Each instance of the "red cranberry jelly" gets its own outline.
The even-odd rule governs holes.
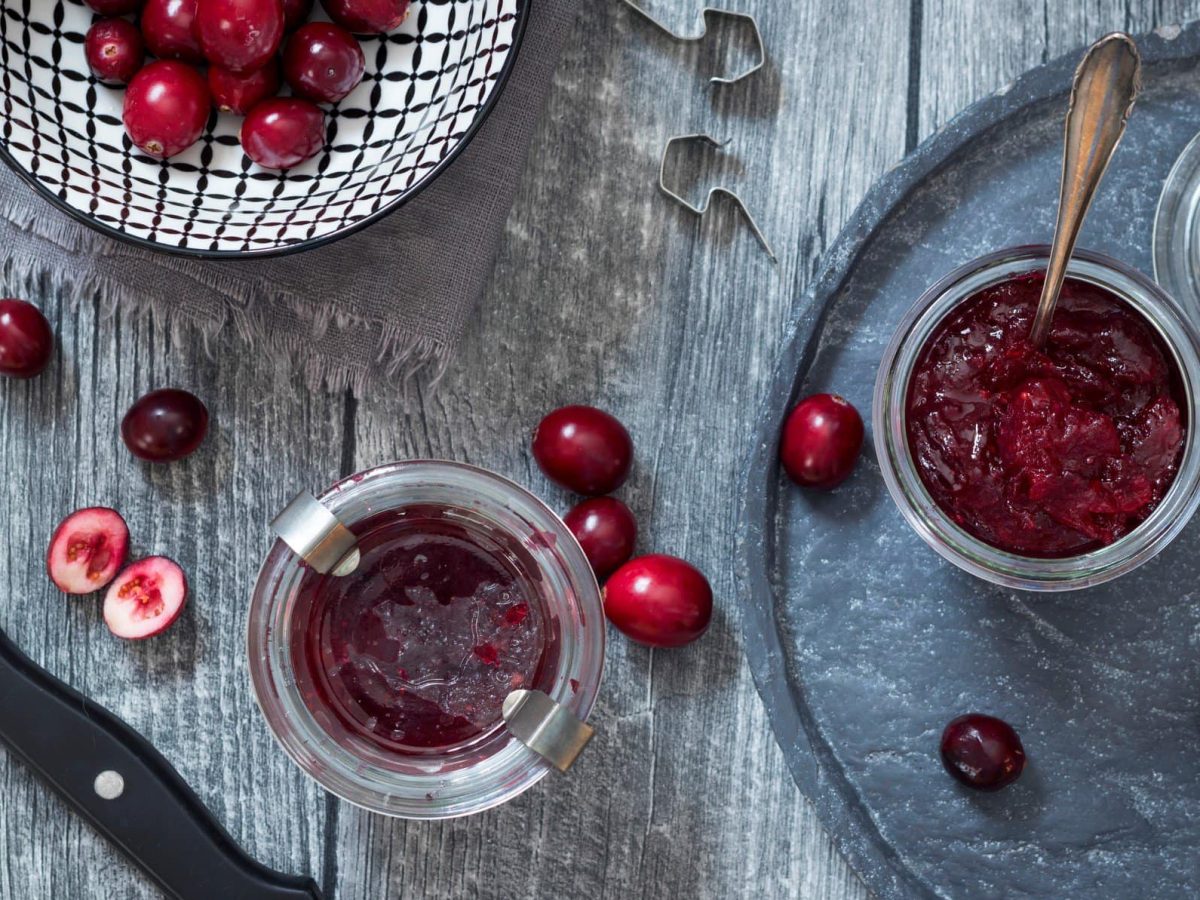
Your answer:
[[[353,527],[362,557],[357,571],[345,577],[304,573],[297,598],[293,651],[298,686],[314,713],[341,743],[357,736],[388,752],[414,754],[468,742],[491,730],[500,722],[503,699],[514,688],[537,687],[547,673],[547,637],[533,561],[514,538],[483,526],[467,512],[435,506],[412,506],[372,516]]]
[[[1081,554],[1115,542],[1145,520],[1160,502],[1176,475],[1184,439],[1183,398],[1178,372],[1163,342],[1138,312],[1105,289],[1073,278],[1065,282],[1048,342],[1040,353],[1027,342],[1044,277],[1032,272],[981,290],[962,303],[938,326],[921,352],[910,380],[906,405],[908,442],[921,479],[939,506],[966,531],[999,549],[1028,557],[1057,558]]]

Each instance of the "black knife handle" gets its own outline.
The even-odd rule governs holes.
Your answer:
[[[186,900],[214,900],[220,898],[255,900],[321,900],[321,893],[313,879],[274,872],[245,854],[160,753],[122,720],[38,667],[0,631],[0,739],[85,819],[150,875],[170,896]],[[97,775],[108,770],[119,774],[124,782],[123,792],[115,799],[103,799],[96,790]]]

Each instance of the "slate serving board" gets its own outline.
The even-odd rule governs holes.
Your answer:
[[[1007,89],[970,107],[877,184],[828,253],[823,272],[798,309],[746,465],[738,550],[745,640],[753,674],[798,786],[814,801],[839,846],[879,897],[1195,897],[1200,880],[1200,519],[1153,562],[1107,586],[1065,595],[1012,593],[975,579],[942,560],[905,524],[884,487],[868,434],[864,457],[852,481],[828,496],[802,492],[780,475],[776,446],[783,417],[798,397],[825,389],[844,394],[869,418],[872,388],[883,349],[902,315],[927,287],[954,267],[985,252],[1019,244],[1048,243],[1052,235],[1067,94],[1081,51],[1029,72]],[[1078,244],[1151,272],[1150,235],[1159,191],[1175,158],[1200,129],[1200,28],[1198,24],[1141,37],[1146,87]],[[1001,794],[977,794],[959,786],[943,772],[935,747],[942,728],[954,715],[973,710],[1001,715],[1020,731],[1031,760],[1021,781]]]

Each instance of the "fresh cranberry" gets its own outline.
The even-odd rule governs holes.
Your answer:
[[[274,169],[287,169],[295,166],[317,154],[323,148],[325,135],[324,113],[313,102],[300,98],[273,98],[259,104],[250,111],[242,125],[241,140],[244,151],[253,161],[264,167]]]
[[[142,7],[144,0],[85,0],[86,4],[97,13],[107,16],[118,16],[136,12]]]
[[[603,589],[604,612],[614,626],[634,641],[653,647],[678,647],[688,644],[700,637],[708,627],[713,609],[713,597],[710,585],[704,575],[686,561],[667,555],[646,555],[626,563],[609,578]]]
[[[50,325],[37,307],[23,300],[8,298],[0,300],[0,375],[23,379],[31,378],[41,373],[47,365],[53,352],[54,340]]]
[[[176,621],[184,606],[188,592],[187,579],[182,569],[173,561],[165,557],[155,556],[134,562],[113,581],[106,594],[103,606],[103,614],[106,624],[115,636],[132,640],[141,640],[160,634]]]
[[[788,417],[784,426],[780,451],[780,459],[789,476],[799,485],[814,488],[831,489],[845,480],[853,471],[861,449],[864,433],[862,420],[856,409],[846,400],[834,394],[817,394],[802,400]]]
[[[940,752],[944,766],[953,777],[969,787],[987,791],[996,791],[1016,781],[1025,766],[1025,752],[1019,737],[1013,728],[1003,720],[987,715],[972,713],[955,718],[946,727],[941,737]]]
[[[88,594],[104,587],[115,577],[124,564],[129,542],[129,531],[124,519],[113,509],[102,507],[91,507],[74,512],[60,523],[52,536],[47,553],[47,571],[54,584],[65,593],[76,595]]]
[[[210,113],[211,99],[205,79],[196,69],[182,62],[165,60],[154,62],[141,69],[129,84],[124,100],[123,121],[131,140],[147,154],[162,159],[178,154],[195,143],[205,128]]]
[[[284,14],[282,0],[198,0],[195,24],[195,34],[208,61],[234,72],[245,73],[262,68],[278,50],[284,34]]]
[[[285,21],[285,31],[293,31],[307,20],[312,10],[313,0],[283,0],[283,9]]]
[[[288,41],[283,58],[284,74],[294,93],[317,102],[337,103],[357,87],[362,79],[365,67],[365,57],[357,40],[346,30],[335,24],[323,22],[311,22],[300,28]]]
[[[97,21],[88,30],[85,40],[85,53],[90,69],[99,80],[108,84],[123,84],[128,82],[142,66],[145,54],[144,40],[139,29],[126,19],[113,18]]]
[[[624,427],[614,416],[593,407],[576,405],[558,408],[543,419],[533,434],[532,452],[541,469],[550,479],[567,488],[586,495],[600,495],[610,493],[626,481],[631,467],[633,456],[632,440]]]
[[[565,517],[565,523],[580,544],[598,579],[603,579],[631,558],[636,543],[637,525],[633,514],[625,504],[614,498],[602,497],[586,500],[575,506]]]
[[[207,432],[209,419],[207,408],[196,396],[186,391],[175,389],[162,389],[148,393],[137,401],[126,413],[121,426],[122,437],[131,453],[138,458],[153,462],[166,462],[179,460],[193,453],[201,444]]]
[[[278,92],[281,83],[278,60],[273,59],[262,68],[247,74],[235,73],[216,65],[209,66],[208,81],[213,101],[219,111],[244,116],[255,106]]]
[[[407,16],[412,0],[322,0],[322,4],[331,19],[354,33],[372,34],[385,33],[399,26]]]
[[[162,59],[177,59],[194,63],[204,63],[204,55],[194,32],[194,23],[198,0],[147,0],[143,9],[140,21],[146,44],[152,54]]]

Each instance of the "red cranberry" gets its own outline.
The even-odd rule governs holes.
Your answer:
[[[853,471],[861,449],[864,433],[862,420],[855,408],[846,400],[834,394],[817,394],[802,400],[790,414],[784,426],[780,451],[780,459],[789,476],[798,484],[807,487],[830,489],[844,481]]]
[[[625,504],[615,498],[603,497],[586,500],[575,506],[565,517],[565,523],[579,542],[598,579],[603,579],[631,558],[638,533],[635,517]]]
[[[337,103],[352,91],[361,82],[365,67],[365,57],[357,40],[346,30],[332,23],[312,22],[300,28],[288,41],[283,58],[284,74],[294,93],[317,102]]]
[[[177,59],[194,63],[204,63],[204,56],[194,32],[194,23],[198,0],[147,0],[143,9],[140,22],[146,45],[152,54],[162,59]]]
[[[37,307],[23,300],[8,298],[0,300],[0,375],[23,379],[31,378],[41,373],[47,365],[53,352],[54,340],[50,325]]]
[[[144,0],[85,0],[86,5],[99,14],[107,16],[118,16],[136,12],[142,7]]]
[[[285,31],[295,30],[307,20],[311,12],[313,0],[283,0],[283,8],[285,23]]]
[[[953,777],[969,787],[987,791],[996,791],[1016,781],[1024,768],[1026,756],[1020,738],[1012,727],[1001,719],[976,713],[956,717],[946,727],[941,737],[940,752],[944,766]]]
[[[262,68],[278,50],[284,33],[284,16],[282,0],[198,0],[195,24],[195,34],[208,61],[235,72],[246,73]]]
[[[194,68],[179,61],[156,61],[141,69],[130,83],[125,95],[123,119],[131,140],[146,153],[157,158],[168,158],[188,148],[199,138],[205,127],[210,113],[211,99],[205,78]]]
[[[122,422],[121,429],[122,438],[133,455],[141,459],[153,462],[166,462],[179,460],[193,453],[201,444],[207,432],[209,418],[207,409],[201,400],[189,392],[177,389],[161,389],[146,394],[130,407]]]
[[[532,452],[541,469],[550,479],[567,488],[586,495],[600,495],[610,493],[624,483],[628,476],[633,458],[632,440],[623,425],[611,415],[593,407],[577,405],[557,409],[543,419],[533,434]]]
[[[251,110],[242,125],[241,140],[244,152],[255,162],[264,167],[274,169],[287,169],[295,166],[317,154],[323,148],[325,135],[324,114],[313,102],[300,98],[274,98],[262,102]]]
[[[702,573],[683,560],[667,555],[649,555],[634,559],[617,570],[608,580],[603,589],[604,611],[613,625],[634,641],[654,647],[679,647],[692,642],[704,633],[710,622],[713,604],[711,587]]]
[[[247,74],[239,74],[215,65],[209,67],[208,82],[213,101],[219,111],[244,116],[255,106],[278,92],[281,83],[278,60],[273,59],[262,68]]]
[[[385,33],[399,26],[407,16],[412,0],[322,0],[322,4],[332,20],[353,32],[367,34]]]
[[[145,46],[140,29],[125,19],[114,18],[101,20],[92,25],[85,38],[85,53],[90,69],[99,80],[108,84],[123,84],[128,82],[142,66],[145,54]]]

